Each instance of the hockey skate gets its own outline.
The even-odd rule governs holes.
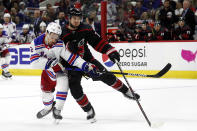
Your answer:
[[[5,79],[11,79],[12,78],[12,74],[10,72],[6,72],[2,71],[2,78]]]
[[[59,124],[60,120],[64,119],[63,118],[61,115],[61,110],[56,109],[56,107],[54,107],[52,111],[54,119],[55,119],[54,123],[57,124]]]
[[[55,100],[52,105],[52,108],[49,110],[43,109],[37,113],[37,118],[40,119],[44,117],[50,113],[54,107],[55,103]]]
[[[89,122],[91,123],[95,123],[96,121],[95,116],[95,112],[93,108],[93,106],[90,110],[90,111],[87,112],[87,120],[91,121]]]
[[[136,93],[134,93],[135,97],[133,95],[131,91],[130,90],[129,88],[128,91],[125,93],[123,93],[124,96],[129,99],[136,100],[136,99],[139,100],[140,99],[140,95]]]

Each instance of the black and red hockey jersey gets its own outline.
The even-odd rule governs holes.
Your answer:
[[[175,29],[174,38],[176,40],[192,40],[193,38],[191,31],[191,28],[189,26],[185,25],[182,27],[180,27],[180,26]]]
[[[91,62],[94,58],[88,47],[87,43],[90,45],[97,51],[104,54],[108,54],[107,55],[116,50],[115,49],[115,48],[111,46],[108,42],[104,40],[93,30],[91,26],[81,23],[77,29],[73,31],[73,30],[68,29],[68,25],[65,26],[62,30],[63,30],[61,38],[64,42],[66,45],[66,46],[71,52],[76,53],[79,55],[85,60],[89,62]]]

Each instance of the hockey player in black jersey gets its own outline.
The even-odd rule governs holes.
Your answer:
[[[120,61],[120,56],[118,52],[106,41],[101,38],[89,25],[86,25],[81,22],[82,16],[82,15],[81,11],[75,8],[71,8],[69,12],[69,24],[62,28],[63,31],[61,39],[63,40],[66,45],[66,46],[71,52],[76,53],[82,57],[85,60],[95,65],[99,71],[107,71],[103,65],[98,61],[94,58],[88,47],[87,43],[92,46],[95,50],[103,54],[107,54],[109,57],[113,62],[118,61]],[[90,120],[95,120],[95,113],[93,108],[87,97],[84,93],[81,84],[81,79],[84,74],[84,72],[74,71],[68,71],[69,79],[69,84],[70,90],[72,95],[83,110],[88,113],[87,119]],[[126,97],[130,99],[134,99],[135,98],[139,99],[140,97],[136,92],[134,97],[131,92],[123,82],[121,81],[114,75],[106,73],[104,73],[98,76],[90,76],[93,80],[97,80],[101,81],[115,89],[121,92]],[[69,65],[65,64],[65,60],[61,63],[66,67],[70,67]]]
[[[161,26],[161,25],[160,21],[156,21],[154,24],[154,29],[153,27],[152,32],[153,36],[152,34],[152,40],[169,40],[170,39],[170,35],[167,28]]]
[[[175,28],[174,39],[177,40],[193,40],[192,32],[191,28],[187,25],[185,23],[185,19],[182,17],[180,17],[178,22],[178,26],[179,27]]]

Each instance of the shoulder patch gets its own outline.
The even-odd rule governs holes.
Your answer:
[[[43,39],[44,41],[45,34],[43,34],[39,36],[35,39],[34,40],[35,47],[36,46],[43,44]]]

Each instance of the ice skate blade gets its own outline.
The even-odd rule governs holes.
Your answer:
[[[97,120],[94,118],[87,120],[92,124],[96,122]]]
[[[2,76],[1,75],[2,79],[7,80],[12,80],[12,77],[6,77]]]
[[[159,128],[164,125],[164,122],[154,122],[151,124],[151,128]]]
[[[59,125],[59,124],[61,120],[62,119],[55,119],[54,122],[55,125]]]

